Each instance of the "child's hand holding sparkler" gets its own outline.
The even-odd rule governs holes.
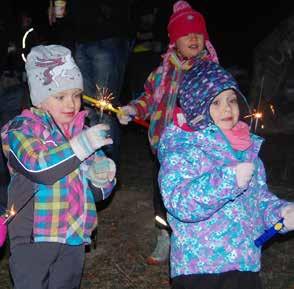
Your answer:
[[[146,128],[150,127],[149,126],[149,123],[144,120],[136,118],[137,113],[136,109],[129,105],[117,108],[113,106],[111,102],[113,98],[112,93],[106,88],[102,87],[102,88],[96,85],[97,89],[97,94],[96,98],[90,97],[92,96],[83,95],[83,100],[88,103],[95,107],[95,108],[100,110],[101,116],[102,117],[104,111],[109,111],[115,113],[120,123],[124,125],[128,124],[131,120],[138,124]]]
[[[74,137],[70,140],[70,144],[74,152],[78,158],[82,161],[88,157],[92,154],[98,149],[106,145],[112,144],[113,140],[109,137],[107,137],[107,131],[109,130],[109,126],[108,126],[104,124],[98,124],[96,125],[91,127],[83,131],[79,134]]]
[[[282,218],[275,224],[269,229],[264,232],[261,236],[254,241],[257,247],[260,247],[264,245],[266,241],[267,241],[271,238],[277,234],[284,228],[288,231],[290,231],[294,230],[294,203],[291,203],[281,209],[281,214]]]
[[[135,116],[136,116],[137,112],[132,106],[127,105],[119,108],[119,113],[117,113],[117,117],[120,123],[124,125],[126,125],[131,121],[132,121]]]

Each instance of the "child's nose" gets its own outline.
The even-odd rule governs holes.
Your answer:
[[[190,39],[193,40],[197,39],[198,37],[198,35],[194,33],[191,33],[190,35]]]
[[[229,103],[225,103],[224,106],[224,111],[231,111],[231,107]]]
[[[70,107],[74,107],[74,99],[73,98],[69,98],[67,102],[67,106]]]
[[[197,33],[190,33],[190,40],[197,40],[201,38],[201,35]]]

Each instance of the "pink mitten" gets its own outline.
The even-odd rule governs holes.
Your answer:
[[[7,234],[7,225],[3,222],[5,222],[5,218],[1,216],[0,217],[0,247],[2,247],[5,242]]]

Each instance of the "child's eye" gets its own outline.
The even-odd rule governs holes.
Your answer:
[[[220,100],[214,100],[212,103],[213,105],[218,106],[220,102],[218,101]]]
[[[77,93],[79,94],[75,94],[74,97],[76,99],[80,99],[82,95],[80,94],[82,93]]]
[[[55,99],[61,101],[64,99],[64,96],[62,95],[58,96],[55,96]]]
[[[234,104],[237,103],[237,99],[235,98],[234,98],[230,100],[230,103]]]

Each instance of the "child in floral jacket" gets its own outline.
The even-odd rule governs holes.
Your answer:
[[[250,134],[248,125],[240,120],[239,100],[245,100],[232,76],[216,63],[202,61],[185,75],[179,91],[179,109],[175,110],[173,123],[164,132],[159,143],[159,158],[161,166],[159,180],[162,195],[168,214],[168,221],[172,229],[171,242],[171,276],[173,289],[200,289],[204,288],[225,289],[262,289],[259,276],[261,248],[256,246],[254,240],[283,217],[284,221],[283,233],[294,229],[294,204],[280,199],[268,190],[263,164],[258,155],[262,140],[258,135]]]

